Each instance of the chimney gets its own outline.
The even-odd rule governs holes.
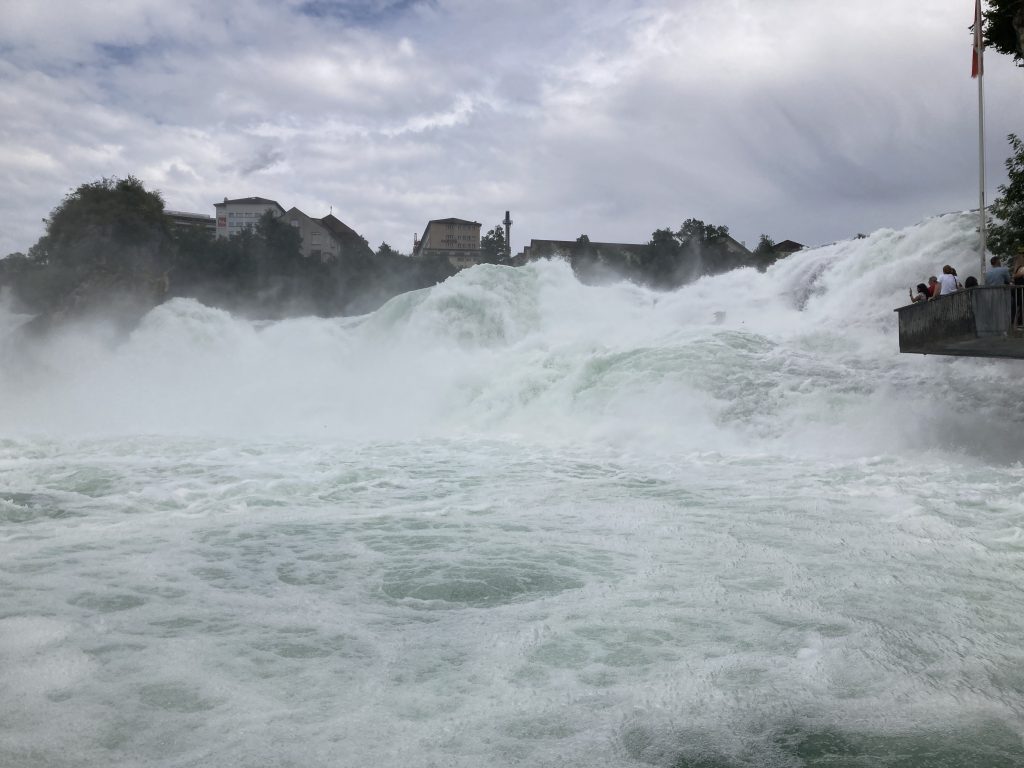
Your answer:
[[[505,229],[505,254],[506,258],[511,258],[510,228],[513,222],[510,218],[510,212],[506,209],[505,218],[503,222]]]

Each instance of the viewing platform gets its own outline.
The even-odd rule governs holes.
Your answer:
[[[1011,309],[1024,303],[1024,286],[978,286],[895,309],[899,317],[899,349],[902,353],[1024,359],[1024,331],[1011,325]]]

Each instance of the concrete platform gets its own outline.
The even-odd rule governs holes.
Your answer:
[[[1024,332],[1010,326],[1011,307],[1017,302],[1024,302],[1024,286],[992,286],[966,289],[931,300],[901,307],[895,310],[899,316],[899,346],[902,353],[1024,359]]]

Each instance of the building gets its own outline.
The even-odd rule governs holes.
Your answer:
[[[164,213],[170,220],[172,228],[179,230],[196,229],[202,230],[207,232],[211,235],[215,234],[216,223],[214,218],[207,214],[194,213],[181,211],[165,210]]]
[[[716,245],[720,245],[728,255],[741,260],[747,260],[751,255],[751,251],[741,242],[727,234],[713,241]],[[804,247],[798,245],[798,249]]]
[[[301,250],[303,257],[320,259],[324,263],[336,260],[357,249],[368,248],[359,234],[331,214],[316,220],[294,206],[283,215],[283,220],[298,230],[302,241]]]
[[[803,250],[806,246],[788,239],[774,245],[771,250],[772,254],[777,258],[782,258],[798,251]]]
[[[216,225],[215,234],[217,238],[224,238],[236,235],[247,229],[252,230],[262,215],[268,211],[272,212],[275,217],[283,216],[286,212],[276,201],[258,197],[253,197],[230,200],[225,197],[223,202],[214,204],[216,215]]]
[[[588,256],[614,263],[637,263],[643,260],[649,248],[646,244],[614,243],[571,240],[557,240],[531,239],[530,244],[512,260],[514,265],[519,266],[529,261],[544,258],[562,258],[571,259],[577,256]]]
[[[430,256],[445,256],[453,266],[461,268],[471,266],[480,263],[482,255],[481,250],[480,223],[456,218],[429,221],[421,238],[414,238],[413,256],[419,258]]]

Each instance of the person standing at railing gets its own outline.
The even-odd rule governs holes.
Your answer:
[[[938,282],[938,278],[935,276],[930,276],[928,279],[928,286],[927,284],[929,298],[934,299],[940,294],[940,286]]]
[[[960,290],[964,287],[959,279],[957,271],[954,267],[947,265],[949,270],[949,274],[953,275],[956,290]]]
[[[946,295],[955,292],[959,286],[953,268],[949,265],[944,265],[942,269],[942,275],[939,276],[939,287],[940,285],[939,295]]]
[[[1021,263],[1014,272],[1012,280],[1013,287],[1011,291],[1011,326],[1015,326],[1019,328],[1024,325],[1022,315],[1024,312],[1024,263]]]
[[[923,283],[919,283],[916,287],[917,293],[915,294],[913,288],[909,292],[911,302],[914,303],[925,301],[931,297],[928,286]]]
[[[1009,269],[1005,266],[1002,266],[998,257],[993,256],[990,260],[991,267],[985,273],[985,286],[1009,285],[1011,281]]]

